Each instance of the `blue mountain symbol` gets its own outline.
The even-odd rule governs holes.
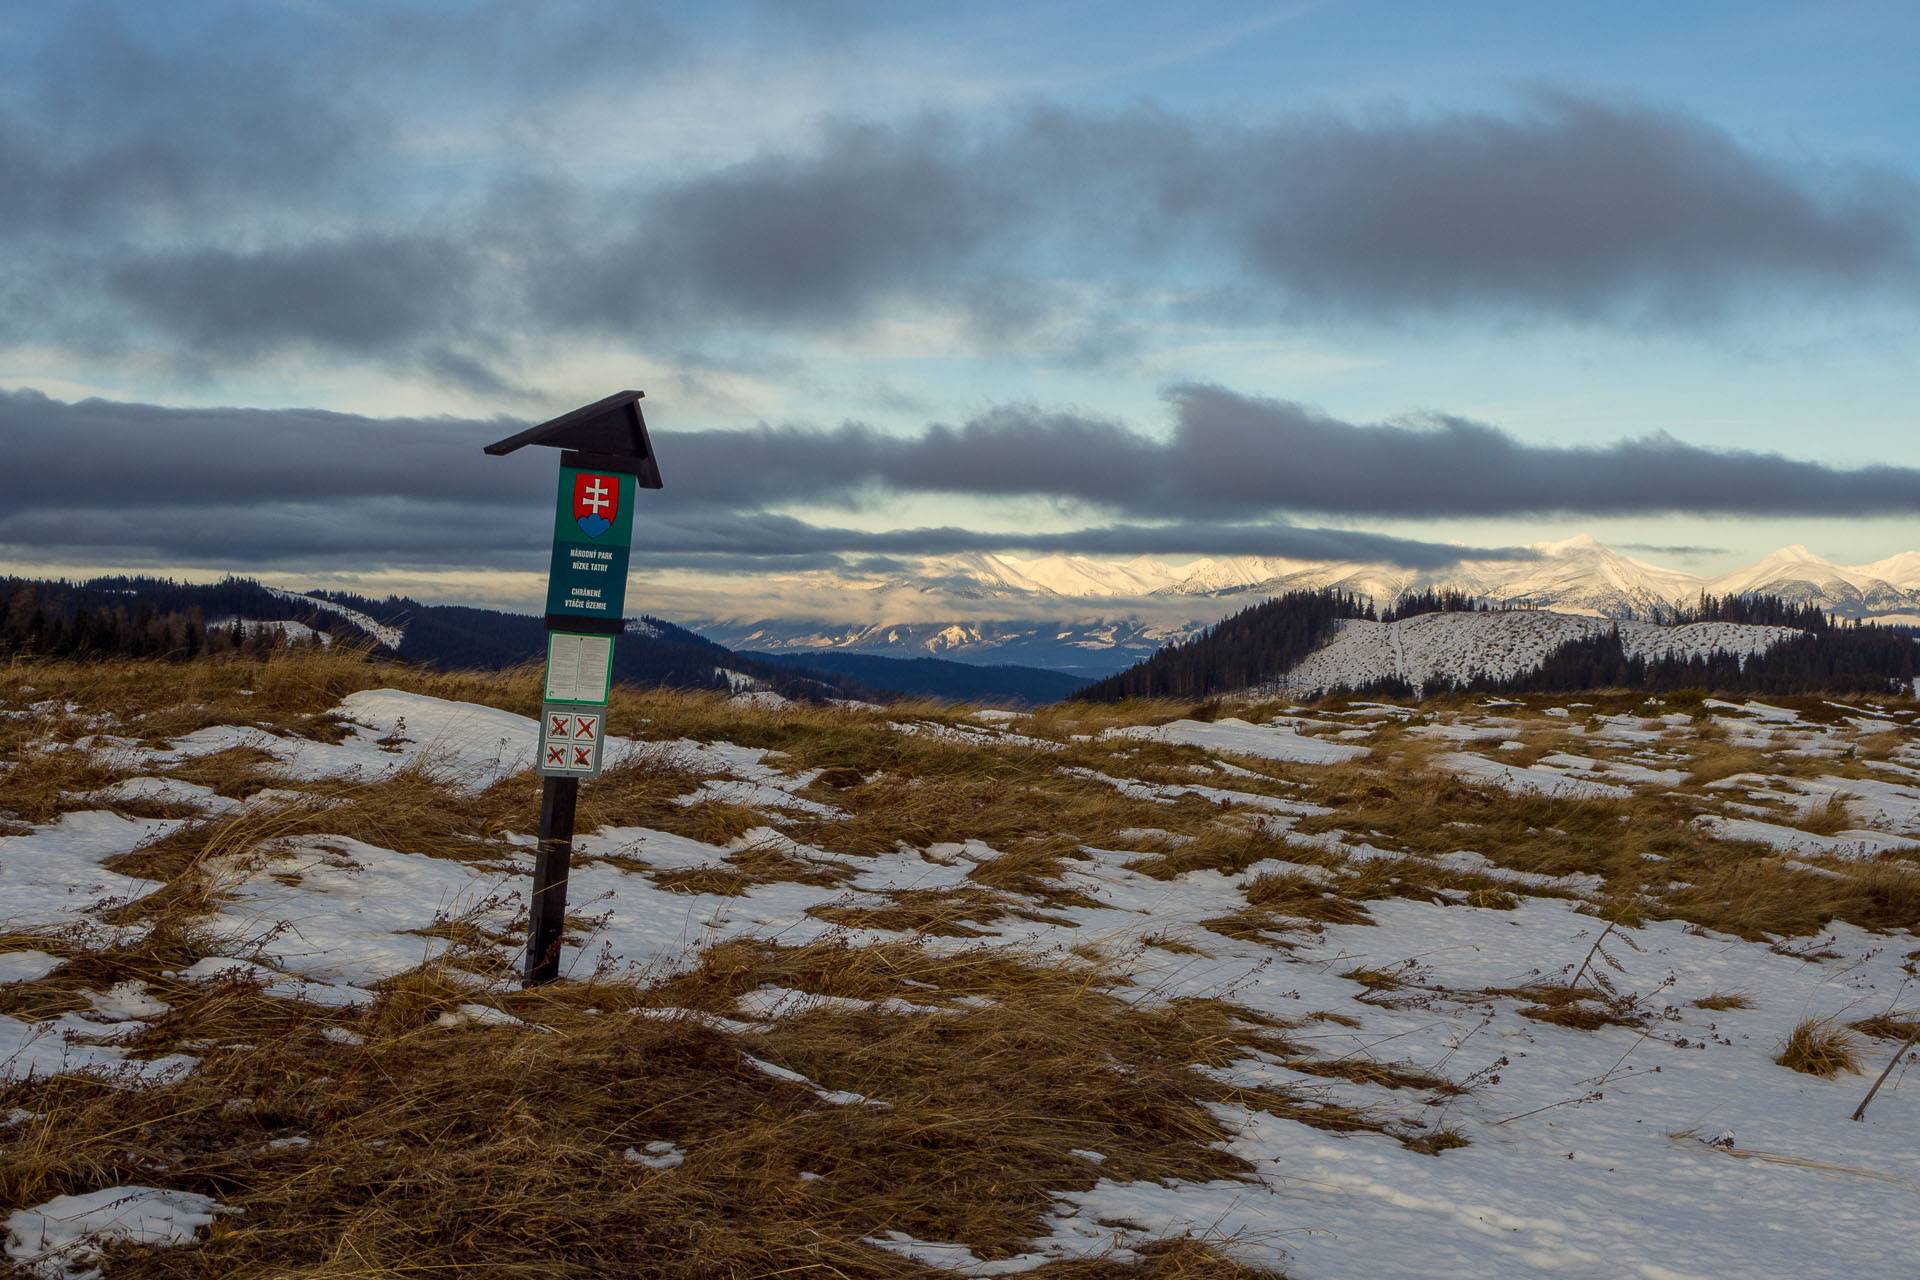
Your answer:
[[[604,517],[596,514],[587,514],[577,517],[577,523],[590,538],[597,538],[606,532],[611,526],[611,521]]]

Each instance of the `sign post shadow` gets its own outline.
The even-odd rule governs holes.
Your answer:
[[[641,391],[623,391],[484,447],[488,455],[503,456],[531,444],[562,449],[545,617],[548,639],[535,772],[544,780],[523,981],[530,987],[558,978],[579,780],[600,776],[603,760],[615,638],[624,630],[624,604],[635,496],[639,488],[659,489],[662,484],[639,405]]]

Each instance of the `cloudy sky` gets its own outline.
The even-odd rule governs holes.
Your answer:
[[[544,570],[553,455],[484,458],[480,444],[621,388],[642,388],[665,482],[635,524],[636,604],[673,617],[741,612],[807,583],[889,576],[927,556],[975,550],[1174,559],[1233,553],[1439,563],[1584,531],[1661,564],[1717,572],[1794,541],[1848,563],[1920,546],[1920,17],[1909,4],[1151,3],[391,4],[202,2],[7,6],[0,30],[0,569],[40,574],[124,569],[329,584],[534,608]]]

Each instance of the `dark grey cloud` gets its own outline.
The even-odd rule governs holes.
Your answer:
[[[373,419],[323,411],[173,408],[92,400],[69,404],[30,392],[0,393],[0,546],[25,559],[250,568],[272,565],[311,569],[541,567],[550,535],[553,455],[487,458],[479,446],[518,430],[520,422],[417,418]],[[836,432],[653,433],[669,487],[642,496],[647,516],[635,525],[634,551],[652,565],[708,569],[839,567],[868,574],[922,555],[998,550],[1103,554],[1230,554],[1391,560],[1427,568],[1510,551],[1454,547],[1354,531],[1300,527],[1271,512],[1258,521],[1176,518],[1123,519],[1060,533],[1000,534],[927,523],[911,487],[929,487],[939,466],[965,455],[965,440],[940,431],[931,459],[901,452],[907,484],[874,499],[897,527],[881,530],[828,527],[763,510],[770,495],[831,501],[873,433],[847,427]],[[1074,419],[1057,420],[1069,443]],[[771,477],[784,467],[791,469],[785,486]]]
[[[1616,515],[1680,512],[1753,515],[1887,515],[1920,512],[1920,469],[1889,466],[1843,469],[1768,453],[1701,448],[1659,433],[1598,446],[1562,447],[1522,443],[1491,425],[1440,414],[1418,423],[1349,424],[1283,401],[1244,396],[1213,386],[1187,386],[1173,392],[1179,422],[1166,461],[1177,470],[1163,482],[1170,501],[1197,503],[1207,494],[1229,508],[1275,507],[1411,517],[1568,513]]]
[[[1774,455],[1710,450],[1658,436],[1581,449],[1524,444],[1488,425],[1443,416],[1419,423],[1349,424],[1286,402],[1247,397],[1214,386],[1175,389],[1173,432],[1157,439],[1112,422],[1012,407],[903,438],[858,425],[653,433],[668,487],[646,495],[634,547],[657,563],[730,567],[752,562],[799,567],[978,550],[1134,555],[1219,554],[1390,561],[1421,569],[1514,552],[1509,548],[1464,548],[1295,522],[1304,513],[1373,518],[1496,517],[1555,512],[1590,514],[1877,515],[1920,512],[1920,469],[1887,467],[1843,470]],[[93,400],[67,404],[30,392],[0,393],[0,542],[21,554],[248,567],[262,564],[538,567],[548,538],[553,455],[486,458],[479,447],[523,425],[507,419],[377,418],[308,410],[180,409]],[[1078,529],[1011,535],[945,526],[927,518],[929,494],[1033,498],[1082,515]],[[831,527],[769,512],[783,502],[861,510],[890,526],[880,530]]]
[[[1441,308],[1486,302],[1577,318],[1714,316],[1751,283],[1857,287],[1890,268],[1910,280],[1915,261],[1911,188],[1867,185],[1827,198],[1702,121],[1674,112],[1542,92],[1519,116],[1457,115],[1366,124],[1338,121],[1244,137],[1232,150],[1241,161],[1198,180],[1217,184],[1200,198],[1203,210],[1227,210],[1222,226],[1239,238],[1252,263],[1299,296],[1342,306]]]
[[[832,125],[811,152],[773,155],[651,188],[604,220],[631,230],[611,239],[578,236],[544,250],[534,310],[546,323],[642,333],[658,325],[742,321],[765,325],[855,323],[905,296],[963,311],[985,332],[1016,336],[1063,301],[1055,281],[1064,268],[1122,292],[1200,284],[1190,309],[1240,318],[1331,312],[1374,320],[1466,309],[1594,322],[1712,322],[1736,301],[1782,291],[1859,296],[1889,285],[1911,296],[1915,280],[1915,194],[1910,184],[1883,175],[1820,190],[1699,120],[1677,113],[1543,93],[1516,115],[1403,116],[1365,122],[1313,117],[1247,127],[1144,110],[1102,117],[1042,107],[993,129],[932,116],[897,125]]]
[[[464,338],[457,317],[471,310],[469,291],[476,276],[464,247],[431,237],[401,236],[292,245],[246,254],[211,247],[155,254],[114,267],[107,287],[157,329],[198,347],[213,344],[236,354],[261,353],[292,341],[350,352],[437,335],[443,340]]]
[[[11,91],[0,97],[0,231],[13,243],[150,234],[177,236],[228,225],[230,216],[284,203],[330,198],[336,206],[354,190],[354,170],[391,143],[383,117],[334,77],[331,88],[305,45],[275,48],[268,57],[247,46],[244,15],[199,39],[163,42],[139,34],[110,9],[94,4],[45,11],[52,25],[39,43],[27,38],[23,21],[3,48],[0,65]]]
[[[1916,195],[1911,181],[1886,172],[1786,166],[1685,112],[1542,91],[1504,112],[1298,116],[1250,122],[1139,109],[1096,114],[1040,104],[999,114],[822,123],[811,143],[721,166],[663,175],[581,160],[589,139],[559,101],[590,101],[673,55],[672,27],[622,4],[577,3],[558,10],[494,2],[472,12],[339,10],[334,22],[256,6],[212,6],[178,36],[88,8],[39,43],[16,40],[0,93],[0,228],[21,251],[0,266],[0,322],[14,338],[175,353],[211,370],[311,348],[487,387],[490,356],[531,354],[564,337],[700,346],[715,333],[848,330],[913,305],[965,317],[979,345],[1020,350],[1039,326],[1089,359],[1115,354],[1158,309],[1232,322],[1338,317],[1376,323],[1465,314],[1603,324],[1712,325],[1765,301],[1916,297]],[[491,149],[462,168],[440,169],[418,138],[447,128],[486,133]]]
[[[1687,512],[1739,515],[1882,515],[1920,512],[1920,469],[1886,466],[1847,470],[1773,454],[1701,448],[1661,435],[1576,447],[1526,444],[1490,425],[1443,414],[1412,422],[1353,424],[1286,401],[1244,396],[1215,386],[1189,385],[1173,389],[1174,430],[1158,438],[1110,421],[1019,407],[1000,408],[957,427],[934,425],[913,438],[890,435],[856,423],[829,429],[788,426],[678,434],[672,442],[702,496],[747,505],[828,498],[855,504],[902,491],[1064,499],[1144,517],[1195,519],[1302,511],[1380,518],[1486,517],[1547,514],[1628,515]]]

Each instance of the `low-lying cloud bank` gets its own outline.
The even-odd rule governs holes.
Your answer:
[[[1521,443],[1490,425],[1450,417],[1362,425],[1208,385],[1171,391],[1172,430],[1158,437],[1119,423],[1016,406],[900,437],[859,424],[655,433],[667,488],[647,495],[634,543],[650,565],[724,572],[849,568],[861,560],[992,550],[1123,556],[1247,554],[1322,560],[1384,560],[1422,569],[1515,552],[1510,548],[1463,547],[1296,522],[1303,515],[1382,519],[1686,513],[1757,517],[1909,514],[1920,510],[1920,468],[1843,469],[1767,454],[1705,449],[1660,436],[1577,449]],[[61,556],[152,566],[293,567],[537,568],[544,558],[551,485],[546,467],[484,457],[479,446],[522,425],[511,420],[377,419],[322,411],[171,408],[94,400],[68,404],[31,392],[0,393],[0,546],[15,560]],[[926,520],[929,497],[1041,500],[1082,523],[1059,533],[965,528]],[[839,527],[778,513],[786,505],[860,512],[862,527]]]

